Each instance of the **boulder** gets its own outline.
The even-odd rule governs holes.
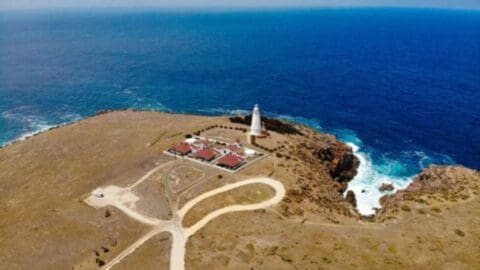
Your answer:
[[[383,192],[388,191],[393,191],[394,189],[394,185],[391,183],[381,183],[383,184],[379,187],[379,191]]]

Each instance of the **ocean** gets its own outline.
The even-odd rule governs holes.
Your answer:
[[[246,113],[258,102],[265,114],[296,121],[335,135],[352,146],[362,162],[359,173],[348,187],[356,192],[360,211],[365,214],[373,213],[372,207],[379,207],[378,199],[382,194],[376,189],[384,182],[392,182],[397,189],[407,187],[414,175],[431,164],[460,164],[480,170],[480,11],[465,10],[371,8],[342,9],[190,10],[107,9],[44,11],[0,11],[0,144],[4,145],[50,127],[82,119],[104,109],[136,108],[185,113],[216,115]]]

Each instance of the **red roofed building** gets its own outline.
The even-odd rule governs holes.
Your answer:
[[[183,156],[188,154],[192,151],[190,145],[187,143],[178,143],[180,144],[176,144],[171,150],[172,151],[175,153]]]
[[[218,164],[219,165],[223,167],[226,167],[233,170],[237,169],[242,163],[243,161],[243,159],[235,155],[229,154],[228,154],[219,159]]]
[[[195,153],[195,157],[197,157],[206,161],[210,161],[214,159],[216,156],[216,152],[212,149],[208,149],[208,148],[206,149],[202,149],[196,152]]]

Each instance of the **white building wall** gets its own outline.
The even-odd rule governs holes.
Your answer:
[[[256,104],[254,107],[252,114],[252,119],[251,123],[250,134],[256,136],[260,136],[262,135],[262,131],[261,118],[259,106]]]

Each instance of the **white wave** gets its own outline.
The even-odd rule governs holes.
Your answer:
[[[139,98],[134,104],[132,107],[137,109],[155,111],[166,112],[170,112],[171,110],[160,102],[147,102],[143,100],[145,99]]]
[[[456,163],[454,159],[448,155],[429,151],[428,154],[426,152],[422,151],[402,151],[401,153],[404,158],[407,158],[411,160],[418,160],[417,164],[421,171],[422,170],[428,167],[433,164],[447,164],[451,165]]]
[[[54,124],[50,123],[42,117],[38,115],[31,114],[30,107],[26,106],[22,106],[11,110],[2,112],[1,116],[9,121],[20,122],[23,127],[23,133],[13,139],[1,143],[2,147],[16,142],[21,141],[45,131],[56,127],[61,126],[80,120],[81,116],[78,114],[65,114],[60,117],[59,118],[63,121],[58,124]]]
[[[16,138],[6,142],[1,146],[6,146],[13,143],[27,139],[40,133],[55,127],[60,126],[58,125],[52,125],[38,124],[36,129],[32,131],[26,132],[17,137]]]
[[[142,95],[141,88],[140,86],[128,86],[117,94],[122,95],[122,99],[126,97],[129,101],[128,103],[128,107],[141,110],[161,111],[163,112],[168,111],[172,111],[167,106],[155,99],[147,96]]]
[[[396,177],[388,175],[378,169],[372,162],[370,156],[366,153],[360,151],[360,147],[352,143],[346,143],[351,147],[356,157],[360,160],[360,164],[357,175],[349,182],[348,189],[354,192],[356,197],[358,211],[363,215],[368,215],[375,214],[375,208],[381,208],[380,201],[379,201],[382,196],[396,192],[397,190],[406,188],[412,182],[412,177]],[[384,183],[389,184],[393,184],[395,190],[387,192],[381,192],[377,189]]]
[[[134,91],[133,90],[132,88],[125,88],[123,91],[124,94],[128,95],[132,95]]]
[[[244,115],[251,114],[251,111],[246,110],[242,109],[234,109],[216,108],[208,108],[206,109],[198,109],[197,111],[203,113],[213,114],[230,115]]]
[[[25,128],[29,129],[33,129],[37,128],[38,125],[42,125],[46,124],[46,123],[43,118],[39,116],[39,115],[32,112],[33,109],[29,106],[20,106],[13,109],[2,112],[1,115],[3,118],[9,121],[16,122],[20,122]]]
[[[399,190],[407,187],[413,181],[413,176],[405,177],[398,177],[390,175],[389,172],[394,173],[405,169],[401,164],[393,160],[387,160],[387,164],[383,166],[378,166],[378,164],[374,164],[369,154],[360,150],[363,144],[354,131],[346,129],[330,131],[338,136],[340,140],[352,147],[353,153],[360,161],[357,175],[349,182],[347,190],[351,190],[355,193],[357,202],[357,209],[363,215],[368,215],[375,214],[375,208],[381,208],[380,202],[380,198],[385,195],[394,193]],[[281,114],[267,113],[266,114],[272,116],[303,124],[316,129],[322,131],[322,127],[319,121],[316,119],[307,118]],[[380,192],[378,189],[383,183],[387,184],[391,184],[395,187],[393,191]]]
[[[60,119],[70,122],[73,122],[78,121],[82,119],[82,116],[79,114],[73,113],[71,114],[65,114],[61,116],[60,115]]]

